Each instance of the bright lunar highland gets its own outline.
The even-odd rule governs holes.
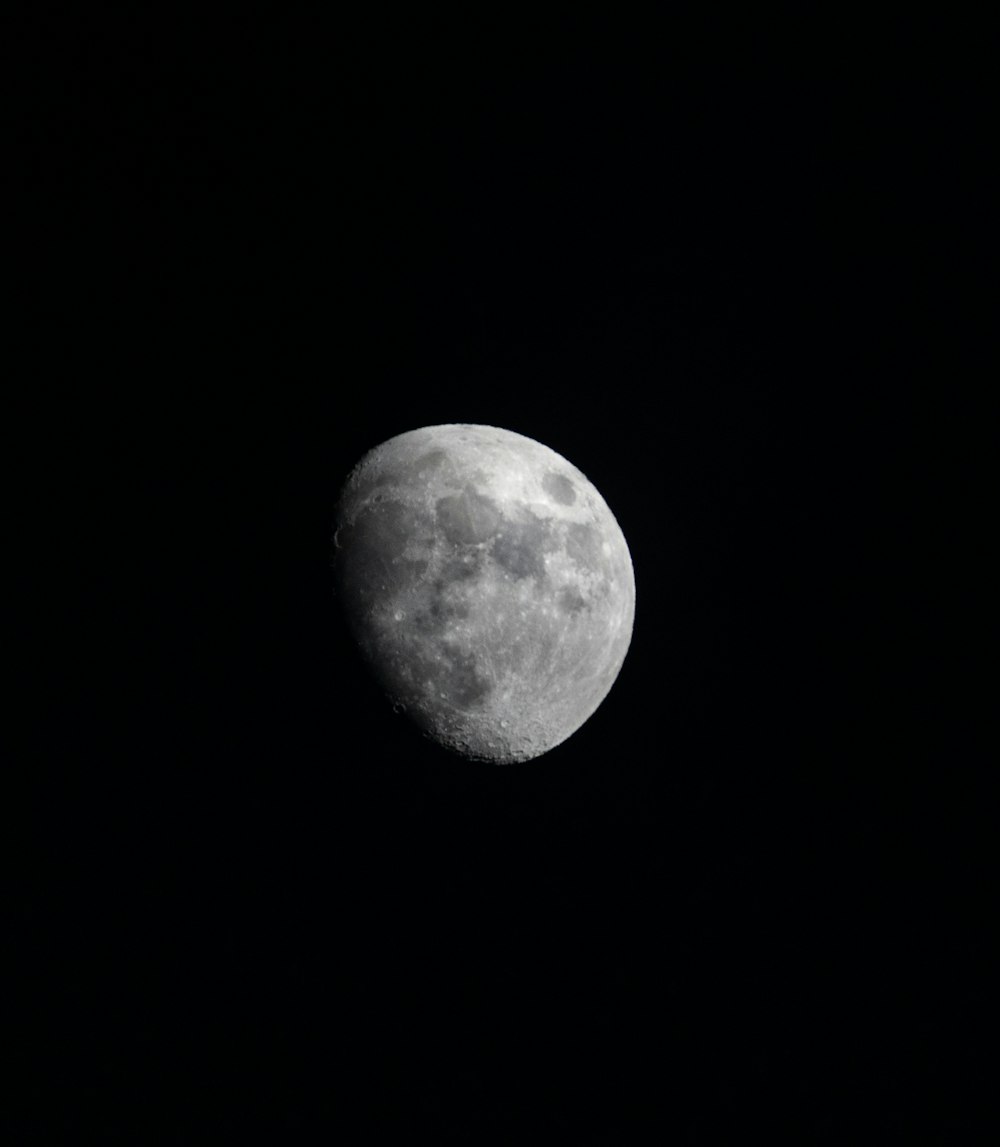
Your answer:
[[[403,710],[434,741],[466,758],[507,765],[537,757],[564,741],[594,713],[613,685],[628,651],[634,618],[635,584],[630,554],[621,529],[599,492],[578,469],[550,448],[512,431],[481,425],[450,424],[422,428],[399,435],[370,451],[347,478],[338,501],[333,559],[335,584],[346,621],[363,657],[397,710]]]

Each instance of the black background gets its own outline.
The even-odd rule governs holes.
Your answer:
[[[45,1050],[32,1067],[21,1141],[148,1144],[416,1140],[743,1142],[757,1134],[825,1144],[914,1133],[949,1144],[976,1136],[985,1070],[973,1051],[981,1001],[985,805],[977,800],[975,627],[954,608],[979,559],[963,528],[980,474],[964,384],[975,375],[975,208],[981,147],[963,104],[975,102],[974,28],[672,16],[657,25],[493,13],[275,17],[258,8],[210,21],[163,12],[102,23],[37,15],[12,48],[26,81],[14,105],[29,254],[18,289],[29,308],[18,516],[29,528],[22,613],[30,628],[30,776],[43,779],[21,862],[30,1028]],[[393,714],[363,673],[337,616],[328,569],[333,502],[341,480],[367,449],[408,428],[458,420],[506,427],[548,444],[583,470],[607,499],[631,546],[638,592],[634,642],[616,686],[594,717],[565,744],[526,766],[495,769],[442,755]]]

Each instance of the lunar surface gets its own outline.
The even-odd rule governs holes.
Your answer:
[[[457,424],[427,427],[402,434],[371,450],[347,477],[337,508],[333,563],[336,590],[347,624],[364,658],[397,711],[403,711],[434,741],[466,758],[507,765],[537,757],[564,741],[594,713],[613,685],[628,651],[634,618],[635,584],[629,551],[620,527],[599,492],[578,469],[550,448],[512,431],[486,426]]]

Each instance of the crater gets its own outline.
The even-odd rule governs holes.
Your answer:
[[[563,475],[553,471],[548,471],[542,481],[543,489],[557,502],[563,505],[572,505],[576,499],[575,487],[571,481]]]

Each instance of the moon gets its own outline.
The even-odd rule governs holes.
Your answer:
[[[337,503],[333,552],[334,585],[346,622],[362,656],[396,710],[405,712],[429,739],[464,758],[502,765],[534,759],[568,739],[596,711],[616,680],[630,645],[635,609],[635,579],[629,550],[619,525],[601,495],[580,470],[547,446],[509,430],[484,425],[450,424],[420,428],[395,436],[366,454],[345,481]]]

